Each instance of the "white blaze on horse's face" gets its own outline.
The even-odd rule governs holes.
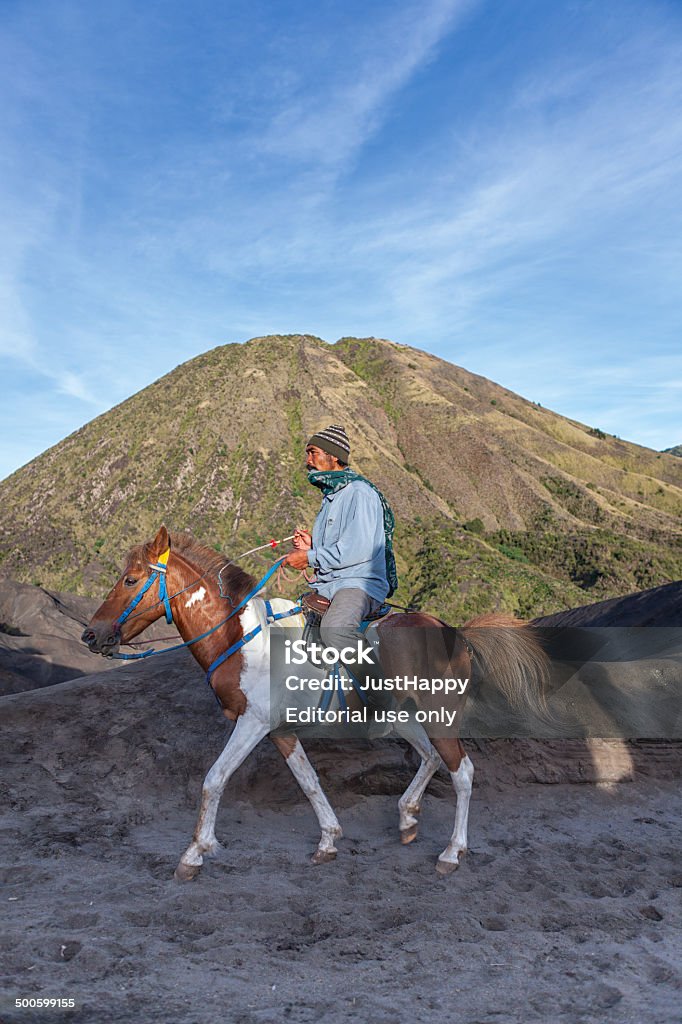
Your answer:
[[[206,590],[202,585],[199,589],[193,592],[185,603],[185,608],[191,608],[195,604],[199,603],[203,600],[206,595]]]

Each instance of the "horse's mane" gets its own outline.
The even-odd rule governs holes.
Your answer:
[[[200,572],[212,576],[217,579],[219,570],[224,595],[238,602],[255,587],[257,581],[253,576],[243,571],[238,565],[231,563],[229,557],[199,542],[187,532],[169,533],[171,550],[174,550]]]

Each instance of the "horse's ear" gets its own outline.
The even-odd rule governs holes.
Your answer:
[[[162,525],[159,530],[150,547],[150,554],[151,558],[158,560],[159,556],[170,548],[170,539],[168,531],[164,524]]]

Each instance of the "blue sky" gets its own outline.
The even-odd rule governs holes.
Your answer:
[[[682,443],[682,74],[682,5],[654,0],[425,0],[414,2],[211,0],[193,6],[176,0],[95,4],[78,0],[4,0],[0,20],[0,365],[2,378],[0,478],[180,363],[216,345],[270,333],[313,333],[331,342],[344,335],[384,337],[431,351],[562,413],[655,449]]]

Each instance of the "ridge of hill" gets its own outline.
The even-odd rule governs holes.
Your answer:
[[[655,627],[678,631],[678,636],[682,641],[682,581],[673,583],[617,598],[562,611],[536,620],[535,624],[544,627],[623,627],[629,628]]]
[[[549,411],[478,375],[414,348],[379,339],[344,338],[333,345],[307,335],[269,336],[218,347],[184,364],[89,423],[0,483],[0,574],[86,595],[102,595],[118,576],[126,548],[152,535],[162,521],[233,555],[313,521],[320,495],[307,484],[303,454],[306,439],[321,426],[341,422],[351,434],[353,466],[378,484],[394,507],[398,524],[395,543],[401,582],[396,601],[417,601],[454,621],[495,607],[533,616],[670,582],[682,576],[682,465],[674,455],[651,451]],[[265,563],[256,561],[247,566],[254,572]]]

